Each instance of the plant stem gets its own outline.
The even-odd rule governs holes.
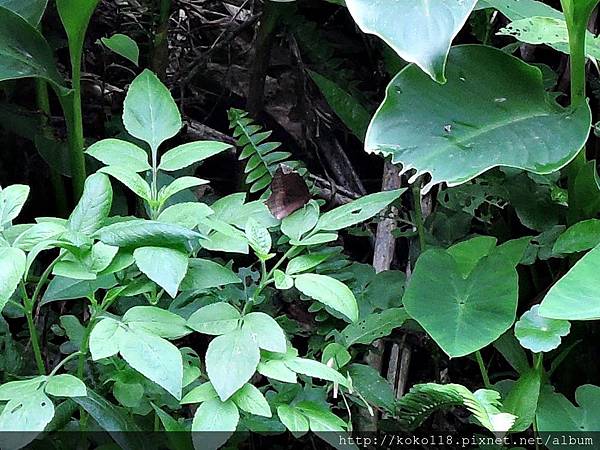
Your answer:
[[[49,375],[50,376],[52,376],[56,374],[60,368],[66,364],[69,361],[77,356],[81,353],[77,351],[69,355],[56,365]]]
[[[158,0],[158,21],[153,43],[152,69],[163,82],[166,77],[166,71],[168,64],[168,35],[170,14],[172,7],[172,0]]]
[[[421,204],[421,180],[417,180],[413,185],[412,189],[414,212],[415,218],[414,216],[415,226],[416,226],[419,240],[420,254],[424,252],[426,248],[426,238],[424,225],[423,218],[423,214]]]
[[[20,283],[21,294],[24,306],[24,313],[26,317],[31,342],[38,371],[40,375],[44,375],[46,372],[45,366],[41,352],[37,330],[33,318],[33,303],[29,298],[24,283]]]
[[[483,379],[484,385],[486,389],[491,389],[491,385],[488,374],[487,369],[485,365],[480,351],[479,350],[475,352],[476,359],[478,363],[481,374]]]

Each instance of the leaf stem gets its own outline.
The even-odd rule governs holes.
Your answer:
[[[37,330],[33,318],[33,303],[27,293],[24,283],[21,280],[20,286],[24,307],[24,312],[26,319],[32,347],[38,371],[40,375],[45,375],[46,370],[42,355]]]
[[[62,367],[69,361],[77,356],[79,356],[80,352],[78,351],[69,355],[56,365],[49,375],[50,377],[55,375],[61,367]]]
[[[491,389],[491,385],[488,374],[487,369],[484,362],[480,351],[479,350],[475,352],[476,359],[483,379],[484,385],[486,389]]]
[[[426,249],[426,237],[423,219],[423,215],[421,203],[421,180],[419,179],[414,183],[412,187],[412,191],[414,207],[414,219],[417,230],[418,237],[419,239],[420,253],[423,253]]]

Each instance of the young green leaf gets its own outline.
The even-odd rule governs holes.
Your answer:
[[[261,361],[258,366],[257,370],[260,374],[264,376],[275,380],[293,384],[297,383],[297,378],[296,373],[288,368],[283,360],[272,359],[274,360]]]
[[[138,66],[139,60],[139,48],[136,42],[131,38],[129,36],[117,33],[108,38],[101,38],[101,43],[117,54],[125,58]]]
[[[196,177],[188,176],[183,176],[185,177],[180,177],[168,185],[162,187],[158,194],[158,200],[161,205],[165,203],[169,198],[178,193],[184,190],[203,185],[208,183],[208,181]]]
[[[252,377],[256,370],[260,357],[259,347],[247,330],[243,328],[232,331],[215,338],[210,342],[206,354],[206,368],[210,381],[222,401],[226,401]]]
[[[116,320],[107,317],[101,319],[93,328],[90,334],[89,342],[90,352],[93,360],[95,361],[112,356],[118,353],[119,349],[119,345],[122,335],[125,331],[122,325]]]
[[[180,285],[186,274],[188,267],[188,255],[180,251],[168,248],[160,247],[140,247],[135,250],[133,254],[136,264],[141,271],[150,279],[155,282],[161,287],[173,298],[176,296]]]
[[[20,213],[28,197],[30,189],[27,185],[12,185],[0,190],[0,230],[6,225],[11,223]]]
[[[186,228],[172,224],[167,224],[155,221],[136,219],[122,222],[118,222],[104,227],[97,231],[97,235],[100,240],[106,244],[123,248],[154,247],[187,247],[191,241],[199,239],[201,235]]]
[[[218,154],[233,147],[229,144],[215,141],[198,141],[181,145],[170,150],[163,155],[160,162],[159,170],[168,171],[174,171],[179,170]]]
[[[59,397],[81,397],[87,395],[87,389],[83,381],[73,375],[67,374],[58,374],[50,377],[45,387],[45,393],[52,396]]]
[[[273,352],[285,353],[287,349],[287,344],[284,332],[279,324],[270,316],[264,313],[258,312],[253,312],[243,316],[243,328],[249,332],[257,343],[259,347],[265,350]]]
[[[353,293],[346,285],[335,279],[326,275],[312,274],[300,274],[294,276],[294,280],[296,288],[305,295],[318,301],[339,312],[348,318],[352,322],[358,321],[358,306]]]
[[[137,173],[146,171],[151,169],[148,159],[148,155],[146,151],[136,145],[129,142],[117,139],[105,139],[92,144],[85,152],[108,166],[117,166],[122,169],[126,169]]]
[[[131,170],[127,167],[117,166],[105,166],[99,170],[99,173],[105,173],[114,177],[138,196],[148,202],[152,200],[152,195],[150,185],[137,173],[133,170]]]
[[[176,224],[190,229],[194,229],[201,223],[203,219],[213,214],[212,209],[203,203],[187,202],[182,203],[178,203],[169,207],[162,211],[157,220],[166,223]]]
[[[296,357],[284,360],[285,365],[292,371],[308,376],[333,382],[345,387],[349,387],[349,383],[347,379],[336,370],[326,365],[314,360]]]
[[[240,278],[230,269],[210,260],[195,258],[189,259],[189,269],[184,279],[181,284],[181,291],[204,290],[225,285],[241,283]]]
[[[519,377],[519,378],[512,386],[504,402],[504,406],[503,410],[516,416],[516,420],[510,430],[512,432],[521,432],[527,430],[533,422],[538,405],[538,400],[540,392],[541,380],[539,371],[535,369],[530,369]]]
[[[319,206],[317,202],[313,200],[311,200],[300,209],[282,219],[280,228],[281,232],[293,240],[300,240],[302,236],[314,228],[319,218]]]
[[[169,339],[178,339],[192,332],[186,326],[186,320],[180,316],[169,311],[153,306],[134,306],[125,313],[122,318],[123,323],[127,324],[132,330],[140,330],[158,336]]]
[[[548,352],[558,347],[561,342],[561,337],[566,336],[570,331],[570,323],[565,320],[550,319],[539,316],[539,305],[535,305],[529,310],[524,313],[515,325],[515,335],[522,346],[536,353],[543,352]]]
[[[126,129],[131,135],[148,143],[154,153],[157,149],[166,140],[176,135],[182,127],[181,117],[176,104],[169,91],[151,71],[145,69],[131,84],[124,103],[123,122]]]
[[[180,403],[183,404],[188,404],[201,403],[218,397],[217,393],[210,382],[206,382],[194,388],[183,397]]]
[[[33,378],[22,380],[8,382],[0,385],[0,401],[6,401],[14,399],[22,398],[35,391],[47,380],[47,376],[38,376]]]
[[[217,433],[193,433],[194,447],[198,450],[204,449],[209,450],[217,449],[226,442],[236,429],[239,422],[239,412],[234,402],[230,400],[223,402],[217,398],[202,403],[195,413],[191,428],[193,432],[219,432]]]
[[[87,236],[90,236],[100,229],[110,212],[112,204],[113,193],[109,178],[105,175],[97,172],[86,179],[83,193],[77,205],[70,216],[68,222],[68,229],[79,232]]]
[[[299,410],[293,406],[285,405],[281,405],[277,407],[277,415],[286,428],[297,438],[298,438],[305,434],[309,431],[309,423],[307,417]]]
[[[251,384],[247,383],[231,397],[238,408],[246,412],[265,417],[272,417],[272,413],[269,404],[261,391]]]
[[[245,234],[250,245],[260,258],[264,259],[268,256],[270,249],[271,251],[272,241],[271,236],[267,228],[260,225],[257,221],[252,218],[249,218],[245,226]]]
[[[273,274],[274,282],[277,289],[285,290],[290,289],[294,286],[294,281],[292,277],[280,270],[276,269]]]
[[[187,322],[187,326],[200,333],[212,335],[220,335],[229,333],[235,331],[238,327],[241,315],[236,308],[225,302],[218,302],[199,309],[190,316]]]

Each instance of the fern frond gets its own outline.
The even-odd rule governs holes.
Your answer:
[[[402,427],[410,431],[417,428],[434,412],[460,406],[467,408],[479,424],[493,432],[506,432],[511,428],[516,418],[514,415],[500,412],[500,395],[495,391],[482,389],[473,394],[466,387],[456,384],[443,385],[432,383],[418,384],[411,388],[409,392],[397,402],[396,414]]]
[[[299,161],[290,161],[291,152],[277,151],[282,143],[267,141],[273,132],[264,130],[260,125],[255,124],[245,111],[233,108],[228,111],[228,117],[233,134],[241,151],[238,159],[247,161],[244,171],[246,175],[245,181],[249,188],[249,193],[255,193],[267,190],[271,183],[274,174],[279,164],[283,163],[303,174],[307,172]],[[268,195],[268,191],[262,195]]]

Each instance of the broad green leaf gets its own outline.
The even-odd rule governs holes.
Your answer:
[[[181,399],[183,368],[182,356],[177,347],[164,339],[151,334],[139,331],[129,330],[119,334],[119,352],[128,364],[143,375],[163,388],[177,399]]]
[[[0,385],[0,401],[5,401],[22,398],[35,391],[47,380],[47,376],[38,376],[33,378],[22,380],[8,382]]]
[[[180,251],[168,248],[160,247],[142,247],[136,249],[133,254],[137,266],[147,277],[162,287],[173,299],[177,294],[181,283],[186,274],[188,267],[188,255]]]
[[[480,236],[461,242],[450,247],[446,250],[454,259],[458,265],[462,275],[464,277],[468,276],[478,263],[480,259],[488,255],[496,246],[497,239],[490,236]]]
[[[349,130],[351,130],[357,138],[364,142],[366,132],[371,115],[367,109],[354,97],[335,82],[318,73],[308,70],[309,74],[325,98],[328,104]]]
[[[144,394],[144,388],[142,384],[135,382],[131,383],[117,380],[112,387],[112,393],[116,400],[122,405],[128,408],[135,408],[139,406]]]
[[[146,201],[150,202],[152,198],[152,195],[150,186],[139,174],[125,166],[119,166],[116,165],[112,166],[108,166],[102,167],[98,172],[110,175],[119,181],[138,196]]]
[[[133,39],[126,35],[117,33],[108,38],[101,38],[101,43],[117,54],[125,58],[133,63],[137,66],[139,61],[139,49],[137,43]]]
[[[207,250],[230,252],[247,254],[249,251],[248,241],[244,233],[234,227],[220,220],[215,219],[211,216],[203,220],[201,226],[202,230],[206,229],[210,231],[209,236],[202,239],[200,244]]]
[[[254,218],[249,218],[245,226],[245,234],[249,244],[260,258],[264,259],[268,254],[271,249],[272,243],[271,236],[267,228],[258,223]]]
[[[257,371],[262,375],[269,378],[287,383],[297,383],[297,377],[295,372],[291,370],[286,366],[284,361],[273,359],[275,360],[261,361],[257,367]]]
[[[172,196],[184,190],[203,185],[208,183],[208,181],[196,177],[188,176],[183,176],[185,177],[180,177],[168,185],[162,187],[158,194],[158,199],[160,204],[162,204],[168,200]]]
[[[50,377],[45,387],[46,394],[57,397],[81,397],[87,395],[87,389],[83,381],[73,375],[67,374],[61,374]]]
[[[241,315],[237,309],[228,303],[224,302],[220,302],[205,306],[199,309],[190,316],[187,322],[187,326],[200,333],[212,335],[220,335],[229,333],[235,331],[238,327]]]
[[[313,200],[311,200],[300,209],[282,219],[280,228],[281,232],[293,240],[300,240],[302,236],[314,228],[319,218],[319,206],[317,202]]]
[[[56,0],[56,4],[59,15],[67,34],[71,56],[72,63],[80,63],[85,37],[89,23],[95,9],[100,0]],[[79,71],[79,67],[72,69]]]
[[[419,0],[406,4],[391,0],[379,0],[375,3],[368,0],[346,0],[346,4],[353,17],[363,32],[376,35],[384,40],[404,60],[415,63],[432,78],[440,83],[444,83],[446,78],[444,73],[448,54],[452,41],[462,28],[478,0]]]
[[[51,82],[61,92],[65,92],[64,81],[57,70],[51,48],[37,29],[16,13],[0,6],[0,81],[32,77],[45,79]]]
[[[193,432],[212,432],[210,433],[196,433],[192,435],[194,446],[197,450],[211,450],[219,448],[226,442],[236,429],[240,418],[238,409],[235,404],[231,400],[223,402],[216,398],[202,403],[195,413],[191,428]]]
[[[101,228],[105,220],[109,215],[112,205],[113,193],[109,178],[105,175],[97,172],[86,179],[83,194],[68,220],[68,229],[79,232],[87,236],[90,236]]]
[[[291,289],[294,285],[294,281],[292,277],[278,269],[276,269],[273,274],[274,282],[276,289],[284,290]]]
[[[285,365],[291,370],[297,373],[316,378],[333,382],[345,387],[349,387],[348,380],[336,370],[324,364],[314,360],[297,357],[284,360]]]
[[[269,405],[266,399],[260,390],[258,390],[253,384],[246,383],[243,387],[234,394],[231,399],[236,404],[239,409],[252,414],[267,417],[272,417],[272,413]]]
[[[451,49],[447,85],[440,86],[428,78],[414,66],[409,66],[397,75],[387,88],[386,99],[373,118],[367,134],[365,147],[367,151],[392,156],[392,162],[402,164],[404,172],[412,169],[416,171],[411,180],[424,173],[430,173],[431,179],[423,190],[428,191],[433,185],[444,182],[450,187],[459,185],[494,167],[503,166],[519,168],[540,174],[555,172],[572,160],[586,142],[590,126],[590,110],[585,104],[575,110],[561,108],[544,89],[541,71],[497,49],[475,45],[465,45]],[[544,133],[531,132],[544,129]]]
[[[597,431],[600,424],[600,387],[588,384],[577,387],[575,394],[576,403],[580,406],[574,406],[566,397],[561,394],[552,392],[550,386],[543,387],[540,395],[539,404],[536,415],[536,419],[539,432],[547,432],[558,431],[566,433],[572,432],[583,433]],[[549,448],[556,449],[560,448],[558,445],[554,445]]]
[[[329,258],[328,254],[319,253],[321,254],[312,254],[299,256],[290,260],[286,268],[286,274],[291,275],[310,270],[320,264],[324,261]]]
[[[174,171],[179,170],[204,160],[231,148],[230,144],[214,141],[198,141],[181,145],[170,150],[163,155],[160,162],[159,170],[168,171]]]
[[[102,318],[93,328],[90,334],[89,342],[90,352],[93,360],[95,361],[115,355],[119,350],[119,343],[123,334],[125,333],[124,326],[117,321],[111,318]]]
[[[600,220],[596,219],[589,219],[577,223],[571,226],[560,235],[556,241],[552,250],[555,254],[582,252],[593,248],[600,244]]]
[[[47,424],[51,421],[54,416],[54,406],[50,399],[45,394],[41,388],[28,393],[22,397],[13,399],[8,402],[0,414],[0,432],[2,432],[2,436],[0,436],[0,446],[7,449],[20,448],[25,446],[36,438],[37,434],[43,431]],[[21,433],[13,433],[17,431]]]
[[[85,280],[79,280],[60,277],[54,277],[50,282],[42,298],[41,305],[56,301],[84,298],[91,295],[100,289],[108,289],[114,287],[118,282],[113,274],[99,276],[93,281]]]
[[[134,306],[125,313],[122,318],[123,323],[127,324],[132,330],[140,330],[158,336],[169,339],[178,339],[192,332],[187,328],[185,319],[178,315],[166,310],[152,306]]]
[[[309,431],[309,425],[307,417],[299,410],[293,406],[283,405],[277,406],[277,414],[280,420],[285,426],[297,439]]]
[[[258,312],[253,312],[243,316],[243,326],[250,334],[257,343],[259,348],[273,352],[285,353],[287,349],[287,344],[284,332],[280,325],[270,316],[264,313]]]
[[[340,313],[347,317],[352,322],[358,321],[358,306],[353,293],[345,284],[329,276],[316,274],[300,274],[294,276],[295,287],[305,295],[318,301]]]
[[[520,376],[516,383],[514,383],[504,402],[504,411],[512,414],[517,417],[511,429],[512,432],[521,432],[527,430],[531,425],[535,417],[539,397],[541,380],[539,371],[535,369],[531,369]]]
[[[385,191],[368,195],[344,205],[338,207],[324,214],[320,217],[316,226],[316,230],[323,231],[337,231],[365,221],[373,217],[400,197],[406,189],[397,189],[399,190]]]
[[[0,6],[10,10],[19,15],[29,22],[32,26],[37,27],[42,17],[47,5],[47,0],[31,0],[27,1],[19,0],[0,0]]]
[[[406,312],[419,323],[444,351],[451,357],[465,356],[478,350],[493,342],[512,325],[515,319],[518,295],[518,277],[512,262],[498,256],[492,256],[481,259],[469,275],[464,277],[459,263],[449,254],[443,250],[433,249],[425,252],[418,259],[403,299]]]
[[[6,225],[11,223],[20,213],[28,197],[30,189],[27,185],[12,185],[0,190],[0,230]]]
[[[352,380],[353,389],[362,395],[363,398],[370,404],[390,412],[394,412],[395,408],[395,394],[389,382],[384,378],[371,366],[363,364],[351,364],[348,368],[348,373]]]
[[[321,404],[311,401],[304,400],[294,406],[308,418],[310,430],[314,432],[340,432],[347,428],[347,424],[340,418],[334,414],[327,408],[323,407]],[[337,436],[333,440],[340,440]]]
[[[344,346],[334,342],[327,345],[323,350],[321,357],[321,362],[337,370],[343,367],[350,362],[351,356]]]
[[[148,155],[146,151],[136,145],[129,142],[117,139],[104,139],[90,146],[85,152],[108,166],[115,166],[135,172],[143,172],[151,169],[148,159]]]
[[[214,213],[205,203],[183,202],[185,203],[178,203],[169,207],[162,211],[157,220],[161,222],[174,224],[183,226],[190,229],[193,229],[199,225],[203,219]]]
[[[199,239],[200,235],[186,228],[172,224],[167,224],[156,221],[137,219],[123,222],[119,222],[104,227],[97,232],[98,238],[106,244],[124,248],[153,247],[185,247],[192,241]]]
[[[192,258],[189,262],[189,269],[184,279],[181,284],[181,291],[198,290],[202,290],[232,284],[242,283],[240,279],[232,270],[213,261],[196,258]]]
[[[177,134],[182,126],[181,118],[176,104],[169,91],[151,71],[145,69],[131,84],[124,102],[123,121],[125,128],[131,135],[148,143],[154,153],[156,152],[161,143]]]
[[[305,238],[298,240],[294,239],[290,240],[290,244],[294,246],[314,246],[319,245],[337,240],[338,236],[337,233],[318,233]]]
[[[536,305],[522,315],[515,325],[515,335],[522,346],[536,353],[543,352],[548,352],[558,347],[561,342],[561,337],[566,336],[570,331],[570,325],[569,321],[544,318],[539,315],[539,305]]]
[[[564,15],[559,11],[540,1],[532,0],[480,0],[478,5],[484,8],[496,8],[509,19],[512,21],[534,16],[540,16],[564,19]]]
[[[341,331],[341,336],[347,348],[355,344],[363,344],[368,345],[377,339],[390,335],[392,330],[401,326],[409,317],[404,308],[391,308],[378,313],[374,313],[370,314],[360,321],[349,325]]]
[[[8,247],[0,247],[0,313],[17,288],[26,268],[26,257],[24,252],[19,249]]]
[[[43,222],[34,225],[19,235],[12,244],[13,247],[18,248],[29,253],[37,245],[44,241],[56,239],[66,231],[65,225],[51,222]]]
[[[217,398],[218,395],[210,382],[206,382],[194,388],[183,397],[180,403],[182,404],[186,404],[201,403],[211,399]]]
[[[206,368],[210,381],[222,401],[226,401],[254,375],[260,358],[260,354],[258,346],[248,331],[243,328],[226,333],[215,338],[210,342],[206,354]]]
[[[595,320],[600,318],[600,281],[597,276],[600,271],[600,246],[597,246],[580,259],[561,279],[550,288],[543,300],[538,311],[540,316],[551,319],[574,320]]]

